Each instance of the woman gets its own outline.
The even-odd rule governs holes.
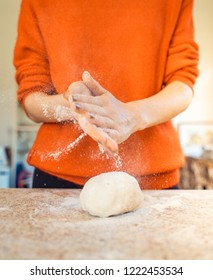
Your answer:
[[[18,98],[28,116],[36,122],[43,123],[28,157],[28,164],[36,166],[33,187],[80,187],[91,177],[101,173],[116,170],[121,170],[135,176],[143,189],[168,189],[179,183],[179,168],[185,163],[177,135],[170,120],[188,107],[193,95],[193,88],[198,72],[198,47],[194,40],[193,20],[192,16],[193,0],[167,0],[159,1],[123,0],[119,1],[85,0],[73,1],[23,0],[19,20],[18,35],[14,57],[14,62],[16,69],[16,78],[19,85]]]

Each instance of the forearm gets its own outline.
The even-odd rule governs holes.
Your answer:
[[[136,114],[136,122],[135,131],[141,130],[170,120],[186,109],[190,103],[193,95],[192,90],[190,87],[183,83],[178,81],[174,81],[163,89],[157,94],[143,100],[135,101],[128,103],[135,110]]]
[[[26,112],[31,120],[38,123],[43,122],[53,123],[58,122],[72,120],[73,118],[73,113],[70,107],[68,100],[66,100],[63,96],[63,94],[52,95],[48,95],[42,92],[36,92],[27,96],[24,104]]]

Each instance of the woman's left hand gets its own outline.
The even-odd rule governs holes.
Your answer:
[[[135,106],[135,102],[124,103],[115,98],[110,92],[105,89],[95,80],[92,77],[88,72],[84,72],[82,77],[85,84],[88,88],[93,94],[93,96],[80,95],[78,94],[73,95],[73,100],[75,104],[77,111],[83,110],[88,112],[90,116],[90,122],[96,126],[100,128],[112,138],[118,144],[124,141],[133,133],[137,130],[139,120],[139,116],[137,116],[137,111]]]

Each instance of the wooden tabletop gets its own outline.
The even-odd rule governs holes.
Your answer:
[[[105,218],[92,217],[81,209],[79,201],[79,190],[33,189],[0,189],[0,259],[103,259],[209,259],[213,259],[213,190],[175,190],[153,191],[144,191],[144,201],[137,211],[113,217]]]

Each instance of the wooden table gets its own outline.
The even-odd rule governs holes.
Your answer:
[[[0,259],[103,259],[213,259],[213,190],[175,190],[153,191],[144,191],[144,201],[140,209],[134,212],[118,216],[107,218],[92,217],[81,209],[79,201],[79,190],[33,189],[0,189]]]

